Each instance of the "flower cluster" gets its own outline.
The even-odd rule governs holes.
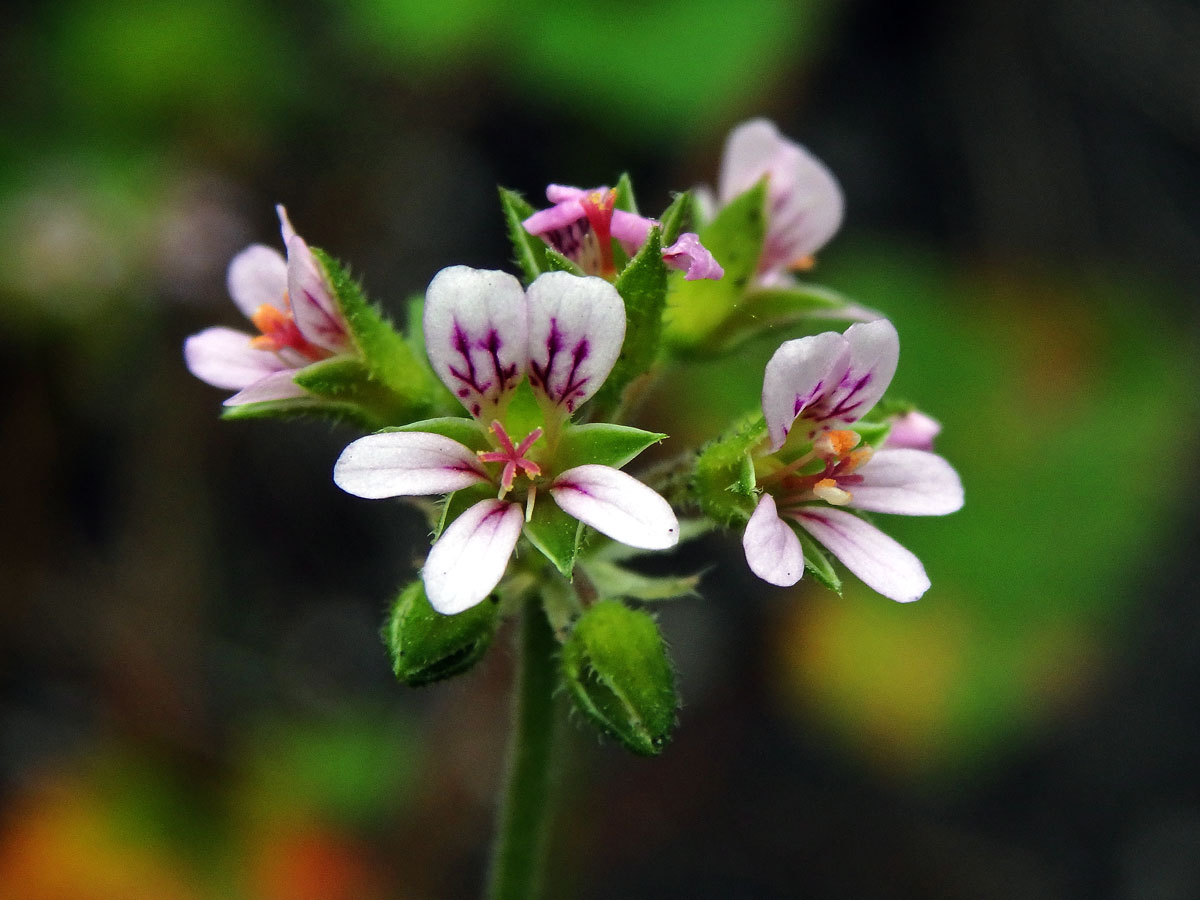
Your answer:
[[[237,392],[224,402],[231,417],[316,414],[363,425],[367,433],[348,443],[334,465],[333,479],[344,491],[362,498],[443,497],[429,523],[435,536],[419,576],[399,592],[386,633],[399,678],[421,685],[462,672],[485,651],[499,616],[536,600],[562,643],[562,678],[583,714],[637,753],[658,753],[675,718],[673,674],[653,618],[628,604],[696,594],[699,575],[649,575],[626,564],[636,552],[665,550],[708,527],[738,527],[749,570],[771,585],[794,586],[807,568],[834,590],[841,585],[826,552],[878,593],[901,602],[918,599],[931,584],[919,559],[875,526],[864,514],[945,515],[963,506],[963,487],[952,465],[931,450],[941,426],[927,415],[885,396],[899,362],[899,336],[888,319],[826,288],[799,279],[843,221],[843,194],[828,168],[761,118],[739,125],[728,138],[715,193],[701,187],[678,195],[657,220],[639,215],[629,181],[589,190],[552,184],[545,191],[551,207],[537,211],[515,192],[501,189],[501,202],[523,281],[505,272],[450,266],[434,275],[405,332],[390,325],[336,261],[298,236],[278,206],[286,255],[256,244],[235,257],[228,270],[228,292],[259,333],[209,327],[184,344],[186,364],[202,381]],[[746,339],[785,334],[763,373],[760,417],[738,418],[700,448],[681,448],[640,479],[622,470],[641,453],[669,436],[623,422],[663,369],[684,359],[733,352]],[[830,318],[853,323],[841,334],[820,325]],[[701,390],[679,402],[704,403]]]

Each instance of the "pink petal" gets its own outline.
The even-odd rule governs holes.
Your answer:
[[[803,575],[804,563],[802,548],[798,537],[789,525],[778,516],[775,500],[771,495],[764,493],[748,523],[743,538],[743,545],[748,565],[754,574],[771,584],[785,587],[797,583]]]
[[[447,615],[456,614],[476,605],[487,597],[501,580],[525,522],[521,505],[489,498],[469,508],[449,525],[431,549],[422,572],[427,595],[434,610]]]
[[[935,454],[913,449],[885,449],[878,450],[859,472],[864,482],[850,488],[852,496],[849,506],[869,511],[907,515],[945,515],[956,511],[963,506],[963,486],[957,473],[946,460]]]
[[[623,210],[618,209],[613,211],[610,229],[611,236],[620,241],[623,248],[628,255],[633,256],[645,242],[652,227],[657,224],[655,220],[637,215]]]
[[[349,493],[369,499],[400,496],[419,496],[445,494],[488,479],[474,451],[448,437],[425,432],[390,432],[362,437],[346,447],[335,464],[333,477],[336,484]]]
[[[496,417],[522,378],[528,362],[528,306],[525,293],[517,279],[508,273],[455,266],[440,271],[429,284],[424,311],[424,330],[428,356],[435,372],[473,416],[487,422]]]
[[[833,331],[784,342],[773,355],[765,368],[762,395],[762,405],[773,452],[782,446],[797,416],[839,382],[849,365],[850,349],[844,337]]]
[[[550,486],[551,497],[565,512],[613,539],[630,546],[646,549],[664,549],[676,545],[679,537],[678,521],[669,504],[657,493],[628,474],[607,466],[590,464],[570,469],[560,474]]]
[[[184,345],[185,362],[192,374],[213,386],[226,389],[239,390],[287,367],[275,354],[254,348],[251,344],[252,337],[248,334],[224,327],[213,327],[188,338]]]
[[[227,286],[230,296],[241,311],[249,318],[263,305],[269,305],[286,311],[287,277],[287,265],[282,255],[272,248],[256,244],[245,249],[232,259],[227,272]]]
[[[675,243],[663,250],[662,256],[667,265],[686,272],[685,280],[711,279],[716,280],[723,277],[724,270],[707,249],[701,243],[696,233],[682,233]]]
[[[899,602],[909,602],[919,599],[931,585],[921,563],[913,554],[872,525],[848,512],[833,508],[803,507],[790,514],[865,584],[882,595]]]
[[[934,438],[942,431],[940,423],[920,411],[914,410],[901,416],[894,417],[885,444],[889,448],[905,448],[932,451]]]
[[[546,190],[546,196],[549,201],[555,204],[570,200],[578,200],[593,192],[602,192],[607,191],[607,187],[601,187],[590,190],[556,184],[549,184]]]
[[[813,254],[829,240],[840,226],[843,217],[844,200],[838,183],[826,166],[800,145],[781,136],[774,124],[764,119],[754,119],[732,130],[726,144],[719,181],[719,193],[723,205],[753,187],[764,175],[768,177],[767,205],[768,227],[760,271],[768,272]]]
[[[303,239],[294,233],[287,242],[288,262],[288,291],[296,325],[308,341],[336,353],[349,349],[350,343],[346,326],[339,311],[325,272]]]
[[[558,203],[550,208],[536,212],[521,223],[527,232],[536,236],[542,236],[569,226],[578,221],[587,217],[581,204],[578,200],[570,199]]]
[[[307,392],[293,381],[296,370],[286,369],[271,374],[248,386],[222,403],[226,406],[236,406],[251,403],[292,399],[309,396]]]
[[[528,288],[529,320],[528,345],[530,382],[536,393],[565,414],[569,414],[594,394],[604,382],[621,351],[626,327],[624,304],[616,289],[605,280],[595,277],[577,277],[564,271],[541,274]]]

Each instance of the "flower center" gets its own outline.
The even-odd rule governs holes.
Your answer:
[[[255,348],[277,353],[287,348],[297,352],[307,359],[315,361],[327,358],[332,354],[323,348],[313,344],[306,339],[295,322],[288,295],[284,293],[284,310],[270,304],[262,304],[251,317],[251,321],[261,334],[251,339],[251,345]]]
[[[528,457],[528,451],[543,434],[543,428],[536,428],[523,439],[519,445],[515,445],[499,421],[494,420],[488,429],[499,445],[499,449],[491,451],[478,451],[477,455],[482,462],[503,464],[500,480],[499,500],[503,498],[512,489],[519,469],[529,479],[542,475],[541,469],[538,463]],[[534,488],[531,484],[529,508],[531,511]]]
[[[850,488],[862,482],[862,477],[855,472],[872,457],[872,447],[857,447],[862,438],[857,432],[846,430],[832,430],[815,437],[811,450],[779,469],[760,479],[760,484],[774,493],[782,506],[793,506],[814,500],[820,500],[835,506],[846,506],[854,498]]]

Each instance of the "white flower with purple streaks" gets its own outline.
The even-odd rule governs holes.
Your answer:
[[[296,373],[307,366],[337,355],[357,352],[324,272],[304,240],[295,233],[282,206],[277,206],[287,257],[264,245],[252,245],[232,259],[227,274],[228,291],[235,303],[260,332],[257,336],[225,327],[213,327],[186,339],[184,350],[187,367],[197,377],[214,386],[238,391],[223,402],[228,406],[305,397],[308,393],[293,381]]]
[[[542,238],[553,248],[579,265],[585,273],[611,278],[616,274],[611,241],[617,239],[628,256],[633,256],[645,242],[652,227],[660,223],[655,220],[615,208],[616,190],[605,187],[588,190],[552,184],[545,193],[554,206],[533,214],[522,223],[528,233]],[[667,266],[684,271],[686,280],[720,279],[725,271],[703,245],[695,233],[682,233],[673,244],[663,249],[662,257]]]
[[[895,328],[886,320],[853,325],[842,335],[831,332],[785,342],[766,365],[762,401],[768,436],[767,455],[756,460],[757,483],[763,492],[742,538],[747,561],[755,575],[781,587],[796,583],[803,573],[803,551],[790,522],[805,530],[873,590],[903,603],[918,599],[930,586],[923,566],[915,556],[871,524],[843,508],[904,515],[944,515],[960,509],[963,503],[963,488],[957,473],[943,458],[925,450],[886,444],[881,450],[859,445],[860,434],[847,428],[869,412],[889,385],[898,363],[899,343]]]
[[[703,191],[697,195],[713,212],[753,187],[763,178],[767,178],[767,231],[755,281],[764,286],[776,286],[790,282],[789,271],[811,268],[814,254],[837,232],[843,218],[844,204],[841,190],[830,170],[803,147],[783,137],[773,123],[765,119],[753,119],[739,125],[730,133],[725,146],[718,181],[716,203]]]
[[[368,498],[443,494],[481,484],[494,485],[498,496],[477,502],[449,523],[432,548],[422,572],[428,598],[437,611],[453,615],[479,603],[498,585],[540,493],[547,493],[562,511],[620,542],[644,549],[664,549],[678,542],[678,522],[668,503],[654,491],[614,467],[591,464],[573,465],[563,471],[555,455],[559,437],[574,410],[597,392],[620,354],[625,332],[624,304],[612,285],[602,279],[559,272],[543,274],[524,291],[512,275],[458,266],[439,271],[429,286],[423,315],[427,353],[435,372],[471,414],[486,439],[488,450],[474,450],[447,436],[417,431],[381,433],[362,438],[347,446],[335,465],[334,481],[347,492]],[[503,423],[514,393],[526,376],[542,411],[542,424],[515,442]]]

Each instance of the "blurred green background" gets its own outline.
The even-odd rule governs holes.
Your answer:
[[[315,424],[219,423],[220,393],[188,376],[180,342],[207,324],[240,324],[223,286],[227,260],[249,242],[277,243],[272,204],[283,201],[306,238],[345,260],[393,314],[444,265],[508,266],[494,185],[518,188],[536,203],[547,181],[594,186],[631,172],[644,210],[662,209],[672,190],[714,180],[724,134],[741,119],[765,114],[831,165],[847,192],[847,226],[820,258],[815,278],[893,316],[904,351],[895,387],[946,424],[939,448],[962,472],[968,506],[945,520],[887,520],[885,528],[922,557],[935,585],[920,603],[902,608],[852,584],[841,599],[811,586],[770,590],[747,574],[735,537],[711,537],[679,551],[675,565],[708,569],[703,597],[661,608],[685,698],[676,740],[660,760],[637,760],[572,725],[551,897],[1192,898],[1200,896],[1200,610],[1196,595],[1197,283],[1200,279],[1199,11],[1172,0],[888,4],[885,0],[581,2],[363,0],[134,2],[17,3],[0,35],[0,455],[0,573],[0,897],[11,900],[472,898],[482,879],[505,726],[510,658],[505,637],[471,676],[416,692],[394,684],[376,633],[389,597],[414,572],[426,545],[422,519],[401,504],[365,504],[336,490],[327,473],[351,433]],[[647,400],[645,419],[682,449],[756,404],[763,363],[783,333],[728,359],[689,366]]]

